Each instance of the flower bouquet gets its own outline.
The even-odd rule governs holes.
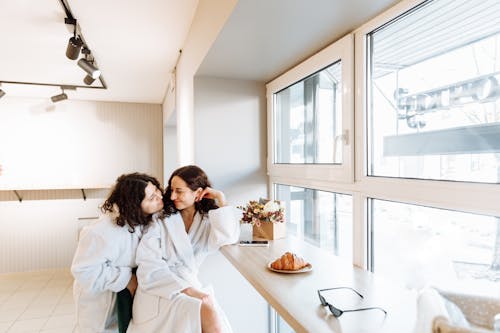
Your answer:
[[[254,236],[267,239],[276,239],[285,237],[286,229],[284,222],[285,222],[285,217],[284,208],[281,202],[276,200],[261,199],[258,201],[252,200],[245,206],[239,206],[237,207],[243,211],[241,221],[242,224],[247,223],[253,225],[253,232]]]

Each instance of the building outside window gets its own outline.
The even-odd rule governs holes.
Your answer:
[[[370,33],[368,37],[369,49],[369,77],[370,107],[368,111],[369,149],[368,174],[374,176],[494,183],[500,182],[500,31],[500,4],[496,0],[459,2],[448,0],[429,1]]]
[[[491,183],[497,184],[500,180],[500,13],[500,3],[496,1],[466,1],[435,0],[425,2],[367,34],[368,79],[367,138],[367,175],[372,176],[468,182]],[[500,281],[500,265],[499,258],[500,224],[497,217],[442,210],[372,199],[370,203],[373,232],[373,261],[372,270],[389,272],[388,261],[395,260],[420,273],[434,271],[421,277],[397,270],[406,279],[418,279],[413,283],[418,287],[435,280],[452,282],[457,280],[469,281],[472,286],[473,280]],[[397,243],[384,243],[386,238],[401,239],[410,246],[407,250],[397,249]],[[427,255],[427,270],[421,259]],[[442,250],[435,248],[441,242]]]

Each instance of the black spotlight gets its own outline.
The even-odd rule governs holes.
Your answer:
[[[87,85],[91,85],[95,80],[92,76],[88,75],[87,74],[83,80],[83,82]]]
[[[71,37],[68,42],[66,53],[67,58],[71,59],[72,60],[76,60],[80,54],[80,50],[83,44],[82,40],[78,37]]]
[[[96,67],[93,64],[93,63],[86,59],[83,58],[78,61],[78,66],[82,68],[86,73],[94,79],[97,79],[101,74],[100,70]]]
[[[61,86],[62,93],[57,95],[52,96],[51,99],[53,103],[54,103],[65,100],[69,97],[65,94],[65,93],[63,88]]]

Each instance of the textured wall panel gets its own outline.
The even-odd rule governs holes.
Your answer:
[[[0,190],[107,188],[113,183],[118,175],[128,172],[137,171],[149,173],[162,179],[162,111],[160,105],[146,104],[77,101],[66,101],[48,108],[41,107],[46,100],[11,98],[7,96],[2,99],[0,110],[0,163],[3,167],[3,174],[0,178]]]
[[[99,215],[98,207],[104,199],[58,199],[60,200],[33,200],[20,202],[12,201],[0,202],[0,208],[2,228],[0,235],[0,273],[41,270],[52,268],[69,267],[77,244],[78,229],[83,224],[95,221],[91,219],[83,220],[78,218],[91,218]]]

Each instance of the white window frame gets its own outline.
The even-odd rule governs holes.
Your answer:
[[[367,92],[367,58],[366,37],[368,33],[424,2],[423,0],[404,0],[366,23],[354,31],[354,62],[355,76],[353,81],[355,94],[352,112],[355,119],[354,127],[350,127],[350,136],[355,131],[354,142],[351,137],[349,141],[355,149],[354,163],[348,163],[354,175],[353,181],[349,183],[333,176],[321,179],[317,177],[320,173],[318,166],[310,165],[300,166],[300,177],[298,172],[294,174],[295,169],[288,170],[272,164],[273,148],[272,90],[267,92],[268,106],[268,164],[269,182],[268,187],[271,197],[275,196],[273,184],[277,183],[352,195],[353,201],[353,264],[364,269],[370,268],[369,263],[370,254],[369,238],[371,226],[369,220],[368,203],[370,199],[378,199],[451,210],[495,216],[500,216],[500,184],[488,184],[446,181],[436,181],[367,176],[367,124],[366,120],[368,99]],[[293,83],[306,77],[308,73],[302,73],[302,77],[295,77]],[[307,177],[301,177],[303,173],[315,175]],[[328,59],[325,63],[332,63],[336,59]]]
[[[367,82],[366,78],[367,62],[366,35],[372,31],[425,1],[419,0],[404,0],[366,23],[354,31],[354,59],[349,58],[352,42],[346,42],[353,39],[350,35],[338,41],[305,61],[267,85],[268,135],[268,164],[269,182],[268,187],[270,196],[274,197],[274,183],[353,195],[353,265],[368,269],[369,248],[368,244],[370,231],[367,207],[369,199],[379,199],[465,212],[495,216],[500,216],[500,185],[449,181],[437,181],[367,176],[366,132],[367,96]],[[350,115],[342,119],[355,119],[353,126],[343,126],[349,130],[348,151],[352,154],[355,147],[355,155],[350,159],[344,159],[343,164],[348,170],[322,165],[277,165],[272,163],[274,154],[273,141],[273,120],[272,110],[274,93],[306,77],[312,73],[338,60],[338,54],[343,54],[342,61],[346,63],[350,62],[354,69],[355,77],[343,77],[344,89],[355,93],[353,102],[348,95],[343,97],[348,104],[343,111],[349,110]],[[349,50],[335,50],[342,46]]]
[[[474,213],[500,216],[500,186],[496,184],[487,184],[447,181],[439,181],[367,176],[367,130],[367,108],[369,97],[367,77],[368,64],[367,51],[367,35],[372,31],[426,1],[407,0],[400,3],[366,23],[355,31],[355,70],[356,74],[355,81],[356,92],[355,101],[355,120],[356,172],[355,176],[356,188],[363,192],[367,197],[408,203]]]
[[[354,156],[353,129],[354,120],[352,111],[354,93],[353,89],[354,69],[353,65],[354,53],[354,40],[352,35],[348,35],[314,55],[266,85],[267,95],[268,123],[268,172],[270,176],[283,176],[290,178],[332,180],[352,183],[354,179],[353,160]],[[341,164],[275,164],[273,159],[275,155],[274,144],[274,98],[276,93],[292,85],[338,61],[341,60],[342,82],[342,137],[343,151]]]

